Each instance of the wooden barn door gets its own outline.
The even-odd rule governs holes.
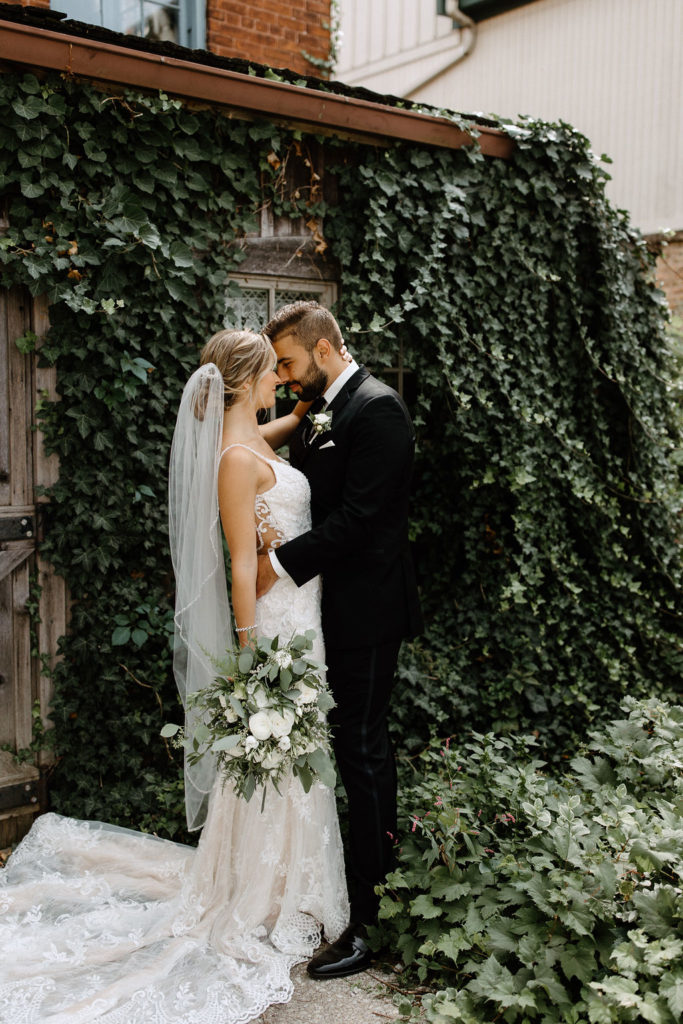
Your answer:
[[[38,395],[55,396],[55,370],[38,368],[35,353],[23,353],[15,342],[29,331],[41,338],[48,328],[47,303],[32,298],[24,289],[0,290],[0,744],[16,752],[31,745],[34,707],[38,708],[45,723],[51,697],[49,676],[41,673],[41,654],[47,655],[48,666],[55,663],[58,637],[66,631],[65,585],[40,558],[39,545],[41,498],[36,498],[36,486],[53,483],[57,472],[56,458],[45,458],[40,432],[36,430],[34,412]],[[22,836],[45,803],[40,786],[41,755],[19,765],[8,750],[0,750],[0,850]],[[28,610],[32,600],[38,600],[38,621],[32,620]]]

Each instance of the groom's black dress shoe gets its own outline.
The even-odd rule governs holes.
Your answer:
[[[364,971],[371,963],[373,958],[373,954],[366,942],[366,933],[363,924],[351,923],[336,941],[312,959],[307,966],[307,971],[310,977],[317,980],[343,977]]]

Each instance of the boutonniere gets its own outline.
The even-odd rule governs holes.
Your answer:
[[[320,412],[313,415],[309,414],[309,419],[312,425],[315,437],[321,435],[331,430],[332,424],[332,412]]]

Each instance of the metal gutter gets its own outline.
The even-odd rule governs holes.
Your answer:
[[[447,119],[378,103],[296,86],[226,70],[7,21],[0,21],[0,61],[36,69],[45,68],[103,83],[123,85],[164,92],[255,116],[267,116],[306,128],[377,140],[395,139],[453,149],[473,144],[472,136]],[[514,141],[502,131],[483,126],[477,128],[481,150],[486,155],[509,159],[514,148]]]

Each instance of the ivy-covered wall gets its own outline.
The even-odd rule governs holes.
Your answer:
[[[173,586],[166,536],[166,467],[177,402],[203,340],[223,322],[227,275],[239,265],[238,239],[253,226],[261,202],[272,202],[278,214],[324,216],[326,241],[342,269],[338,315],[351,349],[379,373],[403,356],[419,438],[412,527],[428,625],[425,637],[405,650],[396,701],[396,736],[404,747],[423,742],[431,728],[446,734],[490,726],[536,732],[542,750],[554,755],[567,751],[593,720],[613,712],[623,694],[664,694],[681,679],[680,459],[672,409],[665,303],[653,285],[648,250],[603,196],[604,175],[590,157],[586,141],[564,125],[525,124],[512,161],[484,159],[475,148],[453,151],[398,145],[378,147],[322,138],[327,168],[336,175],[337,204],[306,206],[306,194],[287,194],[273,157],[305,160],[307,138],[268,123],[231,121],[215,110],[190,110],[166,96],[106,95],[79,81],[6,74],[0,78],[0,188],[8,203],[10,228],[0,242],[2,285],[21,283],[51,299],[51,331],[39,357],[56,365],[61,401],[40,411],[49,446],[61,459],[44,549],[74,598],[72,625],[55,678],[54,743],[59,759],[51,782],[54,809],[175,833],[183,816],[179,766],[158,735],[177,707],[169,651]]]

